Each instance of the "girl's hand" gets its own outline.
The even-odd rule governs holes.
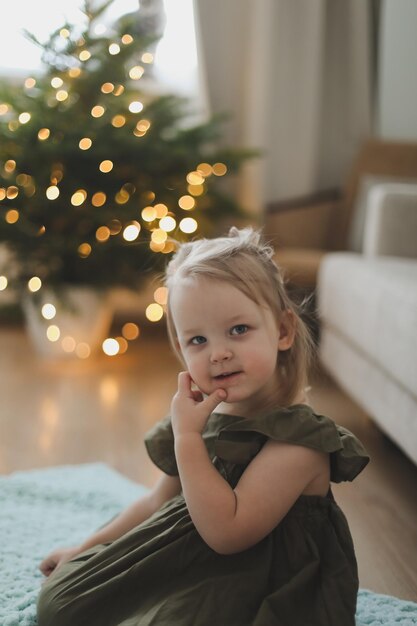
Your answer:
[[[228,393],[223,389],[218,389],[214,392],[205,398],[201,392],[192,390],[192,380],[190,374],[184,371],[179,373],[178,380],[178,391],[174,396],[171,405],[171,417],[174,436],[177,437],[184,434],[195,433],[201,434],[205,426],[210,415],[218,405],[218,404],[226,399]]]
[[[63,548],[59,548],[50,553],[40,564],[39,567],[40,571],[46,576],[50,576],[50,574],[58,569],[61,565],[69,560],[74,557],[82,551],[79,546],[72,546],[74,547]]]

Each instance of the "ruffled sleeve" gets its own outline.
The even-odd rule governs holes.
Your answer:
[[[351,481],[362,471],[369,461],[369,456],[360,441],[348,430],[335,424],[330,418],[317,414],[308,405],[295,405],[288,408],[281,408],[262,417],[246,419],[241,419],[225,426],[219,433],[215,446],[215,450],[218,457],[226,461],[243,464],[249,463],[261,448],[267,439],[309,447],[329,454],[331,467],[331,482]]]
[[[160,468],[165,473],[171,476],[178,476],[178,470],[175,456],[174,437],[170,417],[166,417],[155,425],[145,436],[145,446],[149,456],[156,466]]]

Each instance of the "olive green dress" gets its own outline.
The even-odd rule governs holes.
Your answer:
[[[329,491],[327,496],[301,496],[278,526],[255,546],[233,555],[218,555],[202,540],[192,522],[182,495],[173,498],[150,518],[113,543],[96,546],[62,566],[44,585],[38,603],[38,626],[354,626],[358,582],[356,561],[350,532],[345,518]],[[214,465],[231,486],[235,486],[246,467],[268,439],[301,445],[330,453],[331,481],[353,480],[368,462],[369,458],[361,444],[350,432],[336,425],[327,417],[315,414],[307,405],[299,404],[286,409],[279,409],[263,417],[245,419],[213,412],[203,436]],[[147,436],[145,442],[152,460],[168,475],[177,475],[172,428],[168,418],[158,424]]]

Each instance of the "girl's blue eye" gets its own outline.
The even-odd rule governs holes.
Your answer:
[[[190,341],[191,344],[194,345],[200,345],[204,343],[205,343],[206,340],[205,337],[201,336],[194,336]]]
[[[234,335],[241,335],[247,332],[248,328],[249,327],[245,324],[241,324],[234,326],[231,330],[231,334]]]

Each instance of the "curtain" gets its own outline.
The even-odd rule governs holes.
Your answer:
[[[232,116],[224,138],[226,143],[260,149],[262,157],[245,167],[239,185],[241,202],[255,214],[260,214],[267,203],[306,195],[340,184],[362,141],[372,133],[372,119],[374,52],[372,0],[194,0],[199,59],[207,110],[212,113],[229,112]]]

